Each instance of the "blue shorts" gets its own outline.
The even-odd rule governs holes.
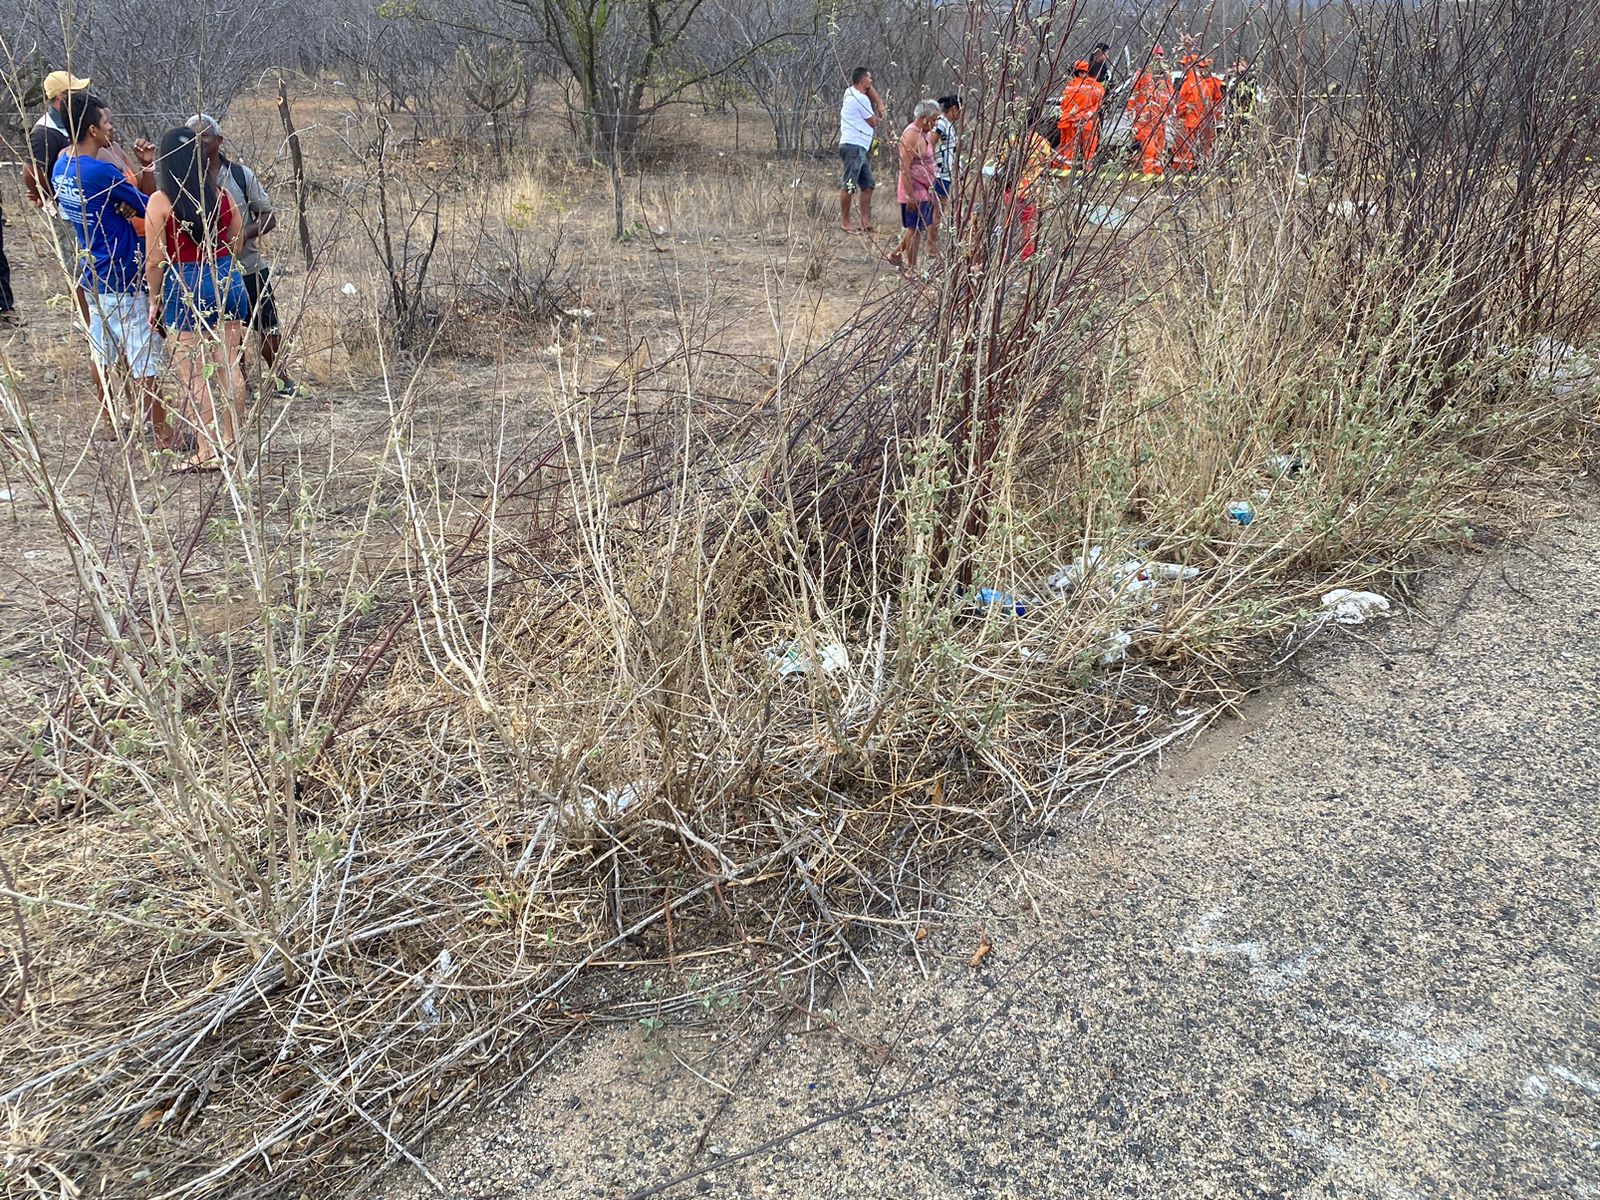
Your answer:
[[[867,147],[841,142],[839,149],[843,167],[841,188],[846,192],[873,190],[876,185],[869,161],[869,151]]]
[[[248,320],[250,305],[243,279],[232,258],[228,257],[215,262],[169,263],[163,284],[163,324],[168,331],[215,330],[222,320]]]
[[[948,197],[951,191],[952,183],[951,179],[940,178],[935,181],[934,194],[938,199],[943,199]]]
[[[933,202],[929,200],[914,204],[901,204],[902,227],[909,230],[925,230],[931,226],[933,219]]]

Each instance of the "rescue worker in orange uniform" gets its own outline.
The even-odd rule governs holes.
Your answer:
[[[1197,154],[1202,161],[1209,158],[1215,146],[1218,128],[1224,115],[1226,100],[1226,87],[1223,79],[1213,71],[1213,59],[1202,59],[1198,65],[1200,69],[1199,82],[1205,106],[1197,149]]]
[[[1166,148],[1166,123],[1172,107],[1173,88],[1163,60],[1163,48],[1157,44],[1152,50],[1149,61],[1137,77],[1126,106],[1132,121],[1132,134],[1136,147],[1130,165],[1148,175],[1163,173]]]
[[[1074,76],[1065,86],[1061,101],[1061,114],[1059,123],[1060,139],[1058,150],[1059,161],[1068,168],[1079,165],[1086,169],[1092,166],[1098,146],[1098,111],[1105,94],[1104,85],[1090,75],[1090,64],[1084,59],[1074,64]]]
[[[1208,112],[1210,103],[1204,81],[1203,61],[1196,54],[1186,54],[1179,60],[1184,72],[1176,93],[1175,112],[1179,126],[1175,131],[1176,141],[1172,161],[1173,170],[1194,171],[1214,143],[1214,114]]]

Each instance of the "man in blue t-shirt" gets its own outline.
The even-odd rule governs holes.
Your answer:
[[[151,421],[159,446],[176,444],[155,382],[160,370],[161,340],[151,326],[143,269],[143,244],[128,217],[144,215],[147,199],[116,166],[95,156],[113,141],[114,131],[110,110],[99,99],[84,92],[70,95],[63,114],[73,143],[56,161],[50,177],[62,219],[71,225],[81,249],[78,279],[89,305],[89,338],[95,358],[107,377],[121,356],[139,385],[144,416]],[[114,429],[116,424],[107,381],[102,399]]]

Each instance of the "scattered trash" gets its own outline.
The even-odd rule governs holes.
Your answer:
[[[1271,489],[1259,489],[1253,493],[1255,500],[1263,504],[1270,502],[1272,495]]]
[[[1197,577],[1200,573],[1198,568],[1181,564],[1133,558],[1112,562],[1110,554],[1102,546],[1093,546],[1073,563],[1057,569],[1047,580],[1047,586],[1057,593],[1070,591],[1091,576],[1099,574],[1110,593],[1120,598],[1134,598],[1155,588],[1159,581],[1188,580]]]
[[[1297,478],[1305,469],[1306,463],[1298,454],[1289,453],[1271,455],[1267,461],[1268,470],[1276,478],[1283,478],[1292,479]]]
[[[1228,520],[1241,526],[1249,526],[1255,518],[1255,507],[1251,502],[1244,500],[1233,500],[1226,505],[1226,515]]]
[[[1028,610],[1027,602],[1018,599],[1009,593],[996,589],[984,587],[977,590],[976,600],[979,607],[985,608],[998,606],[1017,616],[1025,616]]]
[[[14,497],[11,489],[0,489],[0,502],[12,501]]]
[[[1158,562],[1149,562],[1144,565],[1143,571],[1149,577],[1155,579],[1180,580],[1187,580],[1195,578],[1200,574],[1199,568],[1182,564]]]
[[[792,642],[782,647],[771,647],[766,650],[767,657],[778,665],[778,674],[782,677],[811,674],[831,674],[849,669],[848,651],[842,644],[833,643],[820,648],[814,659],[799,644]]]
[[[577,307],[563,310],[563,315],[569,318],[577,320],[592,320],[595,315],[594,310],[586,307]],[[658,232],[664,234],[664,228]]]
[[[1600,369],[1590,357],[1569,344],[1547,337],[1535,344],[1530,375],[1530,380],[1547,385],[1556,397],[1566,399],[1582,391],[1591,391],[1600,386]]]
[[[1102,546],[1094,546],[1085,552],[1072,564],[1058,569],[1047,581],[1047,586],[1055,591],[1062,592],[1069,590],[1089,574],[1093,573],[1107,553]]]
[[[1376,215],[1378,208],[1376,202],[1358,203],[1355,199],[1345,198],[1332,203],[1327,206],[1328,213],[1345,221],[1354,222]]]
[[[1103,644],[1105,647],[1099,657],[1100,665],[1112,665],[1126,658],[1126,652],[1132,640],[1131,635],[1124,631],[1119,630],[1112,633]]]
[[[1114,206],[1106,205],[1092,205],[1085,210],[1085,217],[1088,222],[1101,227],[1114,229],[1120,227],[1128,221],[1128,214]]]
[[[1331,591],[1322,597],[1322,605],[1331,612],[1332,617],[1341,624],[1356,625],[1364,623],[1369,616],[1389,614],[1391,606],[1388,600],[1375,593],[1340,588]]]
[[[341,288],[341,293],[347,297],[354,297],[359,294],[356,286],[353,283],[347,282]]]
[[[1184,708],[1178,708],[1174,710],[1174,716],[1181,718],[1185,718],[1194,715],[1198,710],[1194,707],[1186,707]]]
[[[435,1003],[441,987],[455,972],[456,965],[448,949],[440,950],[433,966],[432,978],[418,1003],[418,1007],[422,1014],[424,1024],[431,1026],[439,1024],[441,1019]]]
[[[571,811],[591,822],[597,823],[616,819],[645,798],[645,794],[638,782],[632,782],[600,792],[588,788],[581,790],[571,806]]]

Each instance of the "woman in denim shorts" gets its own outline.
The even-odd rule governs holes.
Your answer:
[[[242,239],[243,214],[236,210],[226,192],[215,185],[206,168],[201,144],[192,130],[177,128],[163,136],[157,162],[158,191],[151,197],[146,215],[146,270],[150,288],[152,324],[175,341],[175,360],[187,400],[184,415],[192,431],[195,453],[175,469],[179,471],[212,471],[234,452],[244,411],[246,391],[241,359],[248,298],[233,256]]]

